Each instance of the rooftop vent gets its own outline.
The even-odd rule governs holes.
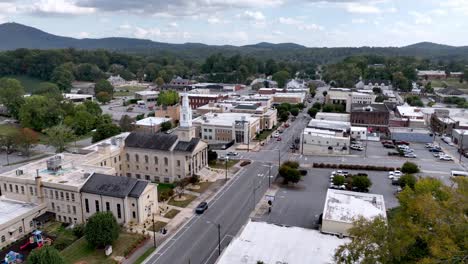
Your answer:
[[[47,166],[47,170],[51,171],[56,172],[62,168],[62,157],[59,155],[58,155],[51,158],[46,161]]]
[[[23,170],[18,169],[17,171],[16,169],[16,175],[19,176],[24,174]]]

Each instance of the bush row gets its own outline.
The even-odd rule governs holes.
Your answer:
[[[337,164],[317,163],[313,163],[313,167],[316,168],[326,168],[339,169],[358,170],[379,171],[390,171],[399,170],[399,168],[390,167],[382,166],[365,165],[345,164]]]
[[[149,239],[149,236],[147,235],[145,236],[141,236],[130,245],[123,253],[124,253],[124,257],[126,257],[126,258],[131,255],[135,251],[142,246],[147,239]]]

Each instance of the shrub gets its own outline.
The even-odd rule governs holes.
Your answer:
[[[352,178],[352,186],[358,191],[363,192],[367,192],[370,187],[371,187],[372,183],[368,177],[364,176],[355,176],[353,177]]]
[[[73,234],[78,238],[82,237],[84,234],[85,226],[83,224],[79,224],[75,226],[72,231],[73,231]]]
[[[400,184],[401,188],[405,188],[407,186],[411,188],[413,190],[417,180],[415,176],[411,174],[404,174],[399,180],[399,186]]]
[[[333,184],[339,186],[343,185],[345,182],[345,177],[340,175],[335,175],[337,176],[334,176],[333,180]]]
[[[418,166],[417,165],[417,164],[410,162],[405,162],[402,167],[401,170],[403,173],[408,174],[418,173],[420,171]]]
[[[296,169],[299,168],[299,163],[294,161],[286,161],[281,165]]]

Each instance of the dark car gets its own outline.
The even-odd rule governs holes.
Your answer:
[[[395,141],[395,145],[410,145],[410,143],[405,141]]]
[[[431,148],[430,147],[429,152],[441,152],[443,151],[439,148]]]
[[[391,144],[384,144],[383,147],[388,148],[395,148],[395,145]]]
[[[208,205],[207,202],[201,202],[196,208],[195,210],[196,214],[203,214],[205,210],[206,211],[208,209]]]

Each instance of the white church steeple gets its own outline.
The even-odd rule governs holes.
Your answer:
[[[193,127],[192,126],[192,110],[189,104],[188,94],[186,91],[183,95],[182,101],[182,105],[180,113],[180,127],[187,128]]]

